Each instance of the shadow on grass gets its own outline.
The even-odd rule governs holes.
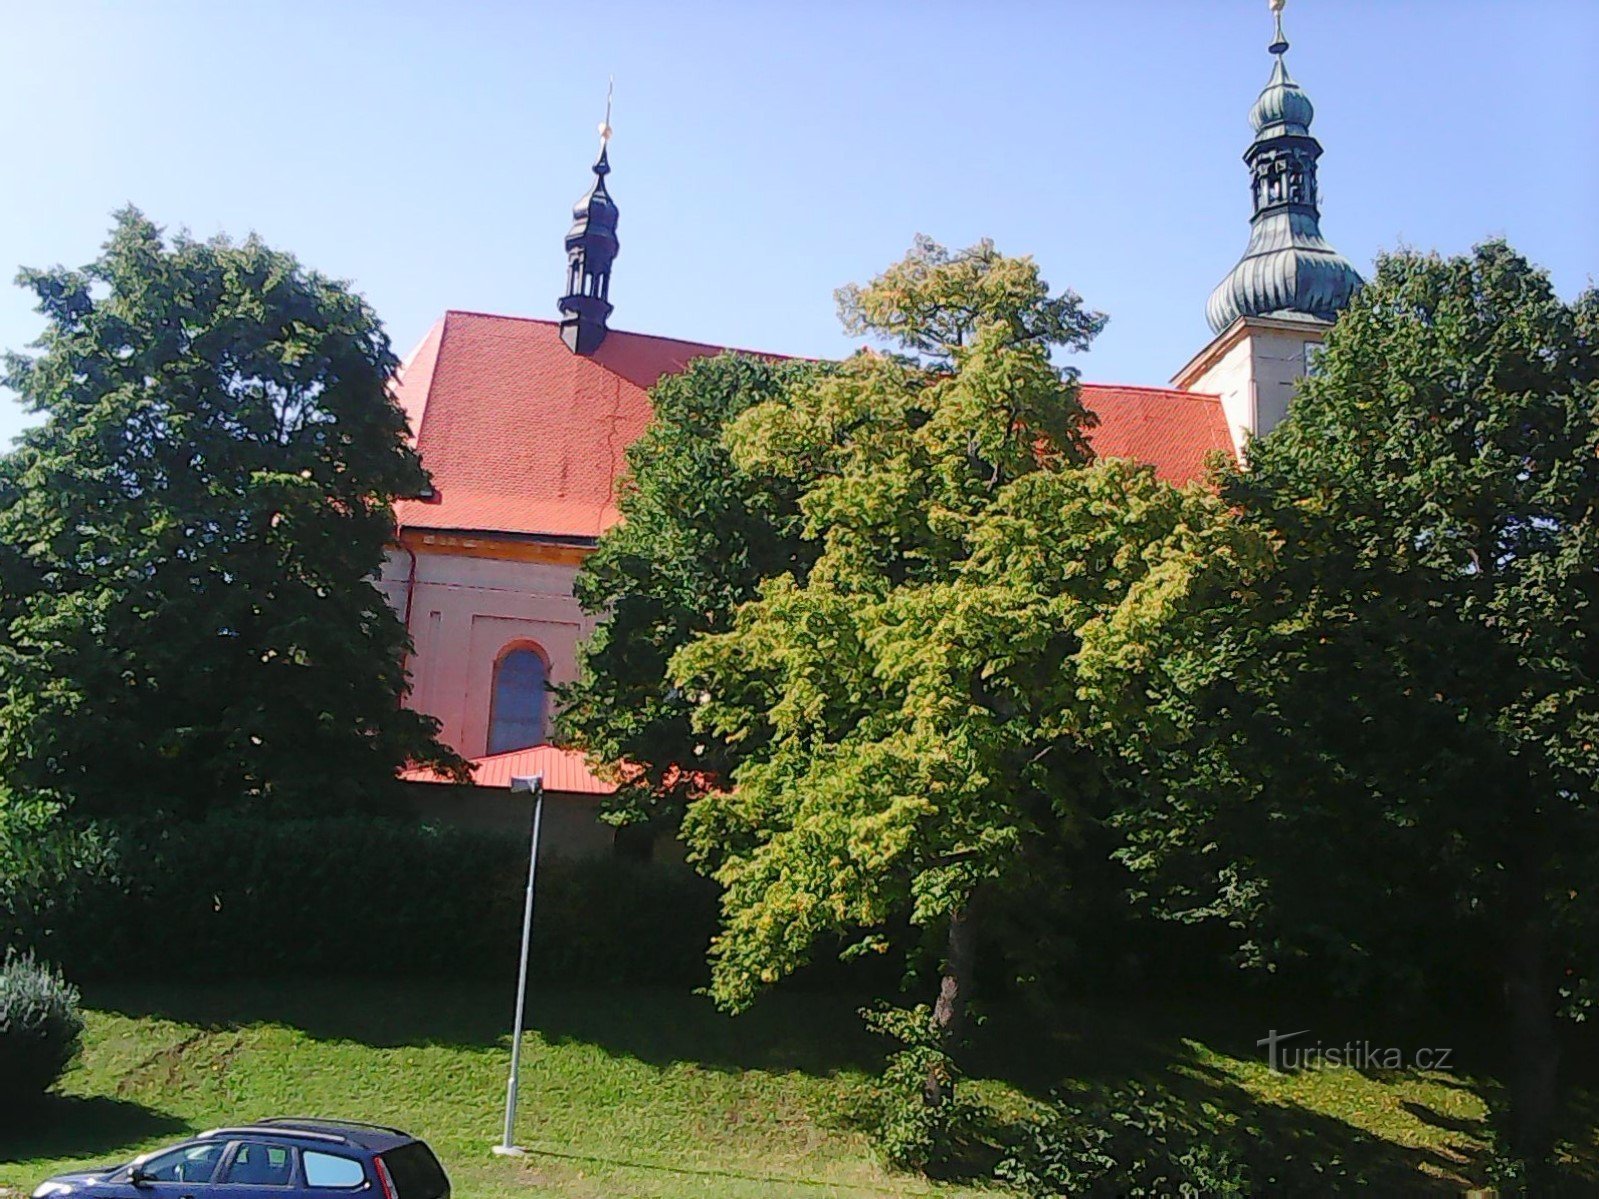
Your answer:
[[[1181,1117],[1247,1160],[1260,1193],[1305,1195],[1364,1192],[1379,1194],[1459,1194],[1464,1187],[1484,1185],[1489,1166],[1490,1119],[1464,1116],[1450,1104],[1396,1097],[1392,1112],[1452,1136],[1453,1146],[1408,1146],[1384,1127],[1384,1135],[1286,1098],[1278,1103],[1253,1094],[1233,1071],[1217,1067],[1216,1056],[1263,1063],[1258,1038],[1272,1026],[1283,1027],[1281,1001],[1247,995],[1233,1004],[1198,1000],[1102,1002],[1039,1009],[1021,1004],[1001,1011],[976,1035],[967,1064],[972,1075],[1003,1079],[1038,1101],[1047,1101],[1058,1091],[1091,1099],[1131,1083],[1171,1096]],[[1475,1020],[1418,1026],[1383,1021],[1380,1011],[1289,1007],[1300,1018],[1287,1026],[1339,1030],[1358,1022],[1374,1044],[1455,1046],[1457,1073],[1428,1073],[1427,1087],[1473,1095],[1491,1112],[1506,1100],[1495,1078],[1503,1067],[1499,1029]],[[1594,1089],[1596,1040],[1585,1026],[1568,1029],[1565,1159],[1551,1195],[1599,1195],[1599,1092]],[[1416,1081],[1415,1074],[1375,1069],[1360,1072],[1367,1083],[1393,1087]],[[1328,1093],[1326,1101],[1341,1108],[1350,1100]]]
[[[1251,1093],[1235,1075],[1208,1060],[1211,1053],[1251,1061],[1261,1053],[1250,1030],[1259,1022],[1248,1009],[1132,1002],[1046,1009],[1020,1007],[996,1013],[975,1038],[967,1065],[974,1076],[1003,1079],[1040,1103],[1058,1102],[1094,1113],[1100,1125],[1116,1123],[1105,1114],[1126,1111],[1129,1086],[1157,1098],[1163,1113],[1198,1141],[1247,1164],[1253,1192],[1272,1195],[1374,1194],[1456,1194],[1480,1178],[1483,1166],[1473,1151],[1407,1146],[1341,1119],[1286,1100],[1278,1104]],[[1486,1129],[1411,1101],[1401,1106],[1414,1119],[1479,1140]],[[1018,1142],[1019,1129],[1001,1125],[992,1131],[993,1144]],[[1473,1081],[1461,1077],[1448,1083],[1480,1094]],[[978,1173],[992,1165],[977,1158]]]
[[[1456,1150],[1408,1146],[1298,1104],[1263,1101],[1206,1058],[1210,1052],[1250,1061],[1261,1053],[1254,1042],[1271,1022],[1250,1006],[1176,997],[1168,1001],[1051,1007],[1007,1006],[979,1029],[965,1063],[972,1077],[1001,1081],[1040,1102],[1057,1093],[1100,1095],[1134,1082],[1168,1094],[1187,1120],[1248,1157],[1252,1175],[1272,1194],[1330,1194],[1365,1189],[1378,1194],[1458,1193],[1463,1184],[1480,1181],[1483,1169],[1469,1145]],[[736,1019],[721,1015],[706,998],[673,990],[551,991],[535,988],[530,994],[528,1027],[548,1043],[584,1045],[654,1065],[691,1063],[705,1070],[794,1071],[823,1078],[845,1071],[876,1073],[888,1046],[865,1031],[857,1013],[861,996],[779,990]],[[162,988],[124,984],[93,989],[90,1006],[140,1017],[161,1017],[212,1031],[266,1023],[293,1027],[318,1040],[345,1041],[384,1048],[427,1044],[499,1052],[506,1042],[514,997],[508,985],[287,980]],[[1478,1141],[1484,1130],[1477,1123],[1409,1101],[1401,1108],[1412,1119]],[[1493,1085],[1464,1074],[1433,1082],[1480,1095]],[[973,1164],[992,1168],[993,1146],[1015,1131],[996,1128],[989,1148]],[[1592,1179],[1595,1152],[1590,1131],[1579,1175]],[[94,1152],[76,1144],[62,1147],[61,1154]],[[1338,1027],[1330,1013],[1317,1027]]]
[[[1584,1090],[1567,1096],[1565,1107],[1563,1152],[1568,1164],[1568,1173],[1586,1182],[1587,1188],[1583,1193],[1589,1195],[1599,1193],[1599,1096],[1591,1090]]]
[[[989,1111],[966,1144],[962,1158],[934,1174],[950,1182],[988,1181],[1008,1148],[1021,1148],[1021,1161],[1036,1173],[1082,1152],[1081,1169],[1104,1153],[1120,1164],[1110,1177],[1080,1193],[1090,1196],[1122,1195],[1123,1170],[1164,1171],[1168,1185],[1182,1175],[1181,1162],[1229,1163],[1246,1174],[1249,1194],[1292,1196],[1353,1195],[1457,1195],[1480,1179],[1481,1165],[1472,1155],[1400,1144],[1336,1117],[1295,1104],[1265,1102],[1222,1071],[1176,1049],[1168,1057],[1156,1054],[1136,1073],[1081,1074],[1046,1100],[1059,1116],[1055,1133],[1038,1133],[1037,1116],[1005,1118]],[[1161,1153],[1170,1153],[1170,1164],[1158,1167]]]
[[[776,993],[737,1019],[718,1012],[708,998],[681,991],[650,989],[551,991],[533,988],[528,997],[527,1028],[551,1044],[585,1044],[656,1066],[690,1062],[704,1069],[734,1072],[756,1069],[828,1076],[843,1070],[874,1070],[881,1065],[884,1046],[866,1031],[857,1015],[864,999],[831,994]],[[89,1006],[134,1017],[167,1019],[213,1032],[264,1023],[292,1027],[317,1040],[347,1041],[380,1048],[428,1045],[490,1050],[506,1045],[515,1000],[511,988],[468,984],[308,980],[154,987],[115,984],[90,989]]]
[[[1461,1118],[1440,1113],[1422,1104],[1407,1100],[1400,1104],[1400,1108],[1421,1122],[1443,1130],[1481,1138],[1487,1131],[1485,1123],[1481,1118]]]
[[[86,1006],[135,1018],[168,1020],[211,1033],[258,1025],[276,1025],[296,1029],[317,1040],[352,1042],[376,1048],[434,1045],[467,1048],[496,1046],[505,1031],[497,1017],[504,1002],[489,1007],[486,990],[479,984],[453,986],[443,983],[348,979],[291,979],[184,983],[177,985],[107,984],[85,987]]]
[[[189,1126],[181,1120],[130,1101],[106,1097],[59,1096],[47,1095],[40,1105],[19,1114],[0,1107],[0,1164],[32,1159],[79,1158],[86,1160],[159,1135],[183,1133]]]

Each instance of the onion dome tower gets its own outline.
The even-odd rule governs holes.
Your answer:
[[[1307,317],[1330,323],[1363,283],[1355,268],[1324,239],[1319,227],[1317,164],[1323,148],[1309,131],[1315,110],[1306,94],[1289,74],[1283,57],[1290,46],[1283,33],[1282,16],[1285,0],[1269,0],[1276,17],[1276,36],[1268,51],[1276,58],[1271,77],[1249,115],[1256,136],[1243,157],[1252,175],[1253,211],[1250,240],[1241,260],[1213,292],[1206,307],[1210,328],[1218,335],[1240,317]]]
[[[620,249],[616,231],[619,211],[605,185],[609,170],[608,145],[611,135],[609,98],[605,120],[600,125],[600,153],[592,168],[596,181],[573,208],[573,223],[564,240],[568,258],[567,292],[557,303],[562,314],[561,337],[574,353],[591,356],[599,347],[607,334],[607,320],[614,308],[608,299],[611,266]]]

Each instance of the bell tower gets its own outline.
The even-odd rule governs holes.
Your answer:
[[[1244,255],[1212,293],[1205,312],[1215,339],[1174,378],[1174,385],[1185,390],[1220,392],[1235,446],[1241,451],[1249,436],[1266,433],[1286,415],[1289,400],[1327,329],[1363,283],[1355,268],[1325,240],[1320,229],[1318,166],[1323,148],[1310,131],[1315,107],[1288,71],[1284,57],[1290,46],[1283,32],[1284,0],[1268,0],[1275,17],[1275,37],[1268,49],[1274,60],[1272,74],[1249,115],[1255,135],[1243,158],[1250,171],[1252,202],[1251,234]]]
[[[607,321],[614,307],[608,300],[611,266],[620,249],[616,231],[619,212],[606,187],[606,177],[609,173],[608,145],[611,135],[609,98],[605,118],[599,127],[601,149],[592,169],[596,181],[573,208],[573,223],[564,240],[568,258],[567,290],[557,303],[562,314],[561,337],[574,353],[590,356],[598,349],[607,334]]]

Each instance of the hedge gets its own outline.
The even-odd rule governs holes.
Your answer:
[[[331,974],[502,977],[515,971],[527,867],[526,841],[498,834],[374,819],[275,820],[231,818],[160,827],[97,825],[77,828],[51,821],[0,830],[0,944],[61,964],[71,977],[87,980],[128,974],[198,979]],[[537,972],[581,984],[699,983],[705,976],[705,951],[717,917],[715,887],[685,870],[617,859],[565,861],[540,861],[532,961]]]

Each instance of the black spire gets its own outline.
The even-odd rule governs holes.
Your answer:
[[[606,189],[605,178],[609,171],[608,142],[611,135],[608,100],[606,121],[600,125],[601,151],[592,169],[596,179],[592,187],[573,208],[574,222],[565,239],[568,260],[567,293],[558,301],[563,317],[561,324],[562,338],[573,352],[584,355],[595,353],[607,334],[606,322],[613,309],[608,297],[611,267],[620,247],[616,232],[619,211]]]

